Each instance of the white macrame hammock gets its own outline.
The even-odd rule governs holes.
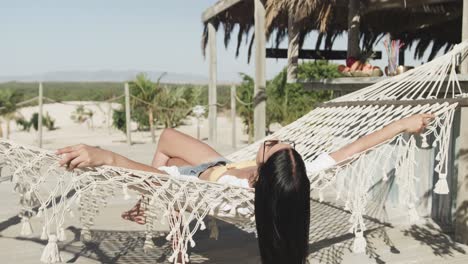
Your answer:
[[[434,169],[439,178],[433,191],[439,194],[447,194],[449,190],[446,178],[452,120],[458,103],[466,98],[458,82],[456,72],[457,62],[467,55],[468,43],[461,43],[445,55],[415,69],[392,78],[385,79],[371,86],[323,104],[298,120],[275,133],[272,137],[295,141],[297,149],[307,163],[315,159],[320,153],[333,151],[396,120],[418,113],[433,113],[438,116],[421,136],[401,134],[390,140],[329,169],[309,176],[312,190],[322,202],[325,191],[334,190],[337,200],[350,214],[350,232],[355,234],[353,252],[364,252],[366,247],[364,216],[371,196],[368,190],[376,180],[386,180],[390,172],[394,173],[396,183],[401,191],[398,196],[400,204],[407,207],[411,222],[418,221],[416,188],[418,177],[415,173],[415,154],[418,148],[434,148],[438,150]],[[106,199],[116,195],[123,195],[124,199],[130,198],[129,190],[148,198],[147,211],[145,251],[154,247],[152,239],[157,221],[167,221],[170,228],[167,239],[172,240],[173,252],[169,260],[175,263],[181,255],[183,264],[188,261],[187,249],[195,246],[194,235],[198,230],[204,230],[207,226],[203,219],[208,215],[236,224],[254,224],[254,189],[201,181],[192,177],[175,177],[106,166],[92,169],[69,172],[58,166],[59,157],[50,151],[22,145],[7,141],[0,141],[0,161],[3,175],[11,173],[16,191],[21,194],[22,214],[22,235],[31,235],[32,229],[28,219],[34,216],[43,218],[42,239],[49,240],[41,258],[44,263],[61,262],[57,241],[64,241],[67,218],[72,217],[72,207],[79,206],[81,211],[82,239],[91,239],[90,229],[100,209],[106,205]],[[227,157],[234,161],[254,159],[261,140]],[[210,224],[212,237],[217,237],[217,226],[213,220]]]

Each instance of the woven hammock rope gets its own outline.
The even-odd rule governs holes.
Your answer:
[[[454,113],[460,100],[466,98],[457,80],[456,69],[458,56],[466,57],[468,50],[468,43],[462,43],[446,54],[413,70],[336,99],[322,105],[271,136],[296,141],[296,148],[306,162],[310,162],[321,153],[333,151],[396,120],[418,113],[433,113],[438,115],[421,136],[399,134],[392,139],[331,168],[309,176],[312,190],[323,200],[324,191],[334,190],[337,199],[350,214],[350,232],[355,234],[354,252],[365,252],[366,243],[363,233],[366,229],[363,218],[370,198],[369,189],[378,180],[386,180],[391,171],[395,176],[395,182],[399,188],[399,203],[407,208],[410,221],[418,222],[416,187],[419,176],[414,174],[417,149],[434,147],[437,151],[434,169],[439,178],[434,190],[438,194],[448,194],[447,172],[450,137]],[[66,240],[64,227],[68,217],[73,217],[71,208],[79,206],[83,239],[90,239],[90,230],[100,209],[104,207],[108,198],[119,194],[128,200],[131,193],[145,196],[149,201],[145,204],[147,212],[145,250],[153,248],[152,238],[158,221],[168,221],[170,230],[166,238],[172,241],[173,253],[169,260],[175,263],[180,255],[183,263],[188,261],[187,249],[196,245],[193,237],[196,231],[211,228],[212,237],[217,237],[218,230],[215,222],[205,223],[204,219],[208,215],[236,224],[254,223],[254,190],[195,179],[191,177],[175,177],[106,166],[70,172],[58,166],[59,157],[50,151],[2,140],[0,144],[0,163],[2,175],[11,174],[16,190],[21,196],[22,212],[22,235],[30,235],[32,231],[29,219],[35,216],[44,220],[41,238],[49,241],[40,260],[46,263],[55,263],[61,261],[56,242]],[[253,159],[262,140],[226,157],[234,161]],[[389,101],[394,103],[377,103]]]

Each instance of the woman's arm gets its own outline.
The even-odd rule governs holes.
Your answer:
[[[143,164],[129,159],[123,156],[110,151],[82,144],[59,149],[56,153],[59,155],[63,155],[59,163],[62,166],[66,166],[68,170],[72,170],[76,168],[94,167],[106,165],[150,172],[165,174],[168,174],[148,165]]]
[[[412,133],[420,133],[435,116],[431,114],[418,114],[391,123],[385,127],[368,135],[364,136],[353,142],[336,151],[331,153],[330,156],[337,162],[342,161],[358,153],[360,153],[384,142],[403,132]]]

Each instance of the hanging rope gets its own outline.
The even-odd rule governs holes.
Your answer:
[[[37,103],[38,97],[34,97],[34,98],[23,101],[15,104],[18,108],[18,106],[23,106],[33,103]],[[6,107],[0,107],[0,110],[6,109]]]
[[[245,106],[249,106],[253,105],[253,102],[247,103],[243,101],[236,95],[235,96],[236,101]]]

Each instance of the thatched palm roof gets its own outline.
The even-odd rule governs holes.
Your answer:
[[[364,49],[371,49],[386,33],[391,33],[392,37],[400,39],[409,46],[416,45],[415,57],[421,58],[426,50],[431,49],[430,58],[436,55],[438,51],[450,49],[453,45],[461,41],[461,24],[463,0],[361,0],[361,38],[364,44]],[[262,0],[266,8],[266,16],[267,38],[274,38],[277,47],[287,37],[288,19],[288,13],[293,14],[300,29],[300,43],[301,47],[306,35],[312,31],[319,31],[319,36],[316,44],[317,48],[324,43],[326,49],[331,49],[336,38],[347,30],[348,9],[346,0]],[[236,56],[238,56],[241,45],[245,42],[248,46],[248,57],[250,57],[254,35],[249,33],[254,24],[254,0],[243,0],[206,21],[202,44],[204,52],[207,41],[207,23],[211,21],[217,30],[222,27],[224,31],[224,41],[227,48],[235,29],[238,27]]]

